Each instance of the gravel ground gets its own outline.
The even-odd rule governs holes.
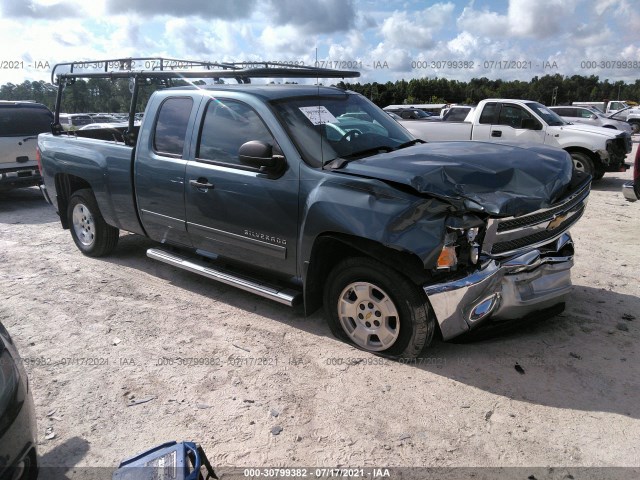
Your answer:
[[[409,364],[391,362],[354,349],[332,337],[319,311],[308,319],[292,309],[148,259],[144,251],[154,244],[139,236],[123,234],[115,254],[102,260],[82,256],[36,188],[17,190],[0,195],[0,319],[13,335],[27,367],[38,416],[40,464],[61,467],[62,478],[81,478],[82,467],[105,467],[109,472],[124,458],[171,439],[200,441],[214,466],[280,466],[581,467],[640,467],[640,356],[637,348],[640,329],[640,202],[626,203],[619,190],[632,173],[609,174],[594,186],[585,216],[572,231],[577,249],[573,279],[575,286],[563,314],[504,335],[470,343],[434,342],[421,358]]]

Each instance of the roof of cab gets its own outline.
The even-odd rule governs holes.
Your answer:
[[[202,90],[203,92],[222,92],[227,91],[240,92],[260,97],[266,100],[274,100],[293,97],[302,97],[330,95],[343,95],[347,93],[355,93],[337,87],[329,86],[286,84],[220,84],[216,85],[196,86],[184,86],[174,87],[164,90],[174,92],[177,90]]]

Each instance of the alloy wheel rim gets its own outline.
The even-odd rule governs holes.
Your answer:
[[[87,246],[91,246],[95,240],[95,223],[91,212],[86,205],[80,203],[74,206],[72,217],[73,226],[76,236],[82,245]]]
[[[399,337],[400,329],[400,320],[398,310],[390,296],[383,290],[377,286],[367,282],[360,281],[351,283],[344,288],[339,296],[337,308],[340,323],[344,331],[355,344],[362,348],[372,351],[381,351],[386,350],[393,346]]]

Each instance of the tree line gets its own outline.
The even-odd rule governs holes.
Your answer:
[[[562,105],[577,101],[630,100],[640,100],[640,79],[631,84],[620,81],[612,83],[607,80],[600,80],[598,76],[564,76],[557,74],[533,78],[529,81],[511,80],[491,80],[484,77],[465,81],[451,80],[444,78],[423,78],[382,83],[349,83],[339,82],[338,86],[361,93],[381,107],[393,104],[450,103],[475,104],[486,98],[512,98],[533,100],[548,105]],[[131,96],[129,80],[90,79],[77,81],[65,88],[61,111],[70,113],[87,112],[127,112],[130,106]],[[19,85],[8,83],[0,86],[0,100],[33,100],[54,109],[58,86],[42,81],[26,81]],[[143,110],[150,94],[161,85],[151,85],[141,88],[137,110]]]

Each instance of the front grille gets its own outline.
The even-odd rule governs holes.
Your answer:
[[[607,143],[607,149],[608,152],[612,158],[624,158],[627,153],[631,152],[632,146],[632,142],[631,137],[627,132],[623,132],[614,139]]]
[[[530,235],[513,240],[495,243],[490,251],[494,255],[499,255],[508,252],[522,249],[531,245],[545,243],[553,239],[558,236],[559,232],[563,232],[569,229],[582,215],[584,213],[585,205],[580,205],[575,215],[568,218],[557,227],[551,230],[542,230]]]
[[[590,182],[587,180],[577,188],[575,192],[549,208],[536,211],[523,216],[498,219],[490,219],[482,247],[483,253],[492,256],[506,256],[542,246],[558,238],[572,226],[581,217],[584,212],[590,189]]]
[[[589,185],[586,185],[580,190],[563,203],[547,210],[535,212],[531,214],[500,221],[497,230],[498,233],[537,224],[541,223],[545,221],[550,221],[557,214],[563,211],[569,210],[580,203],[584,201],[589,192]]]

